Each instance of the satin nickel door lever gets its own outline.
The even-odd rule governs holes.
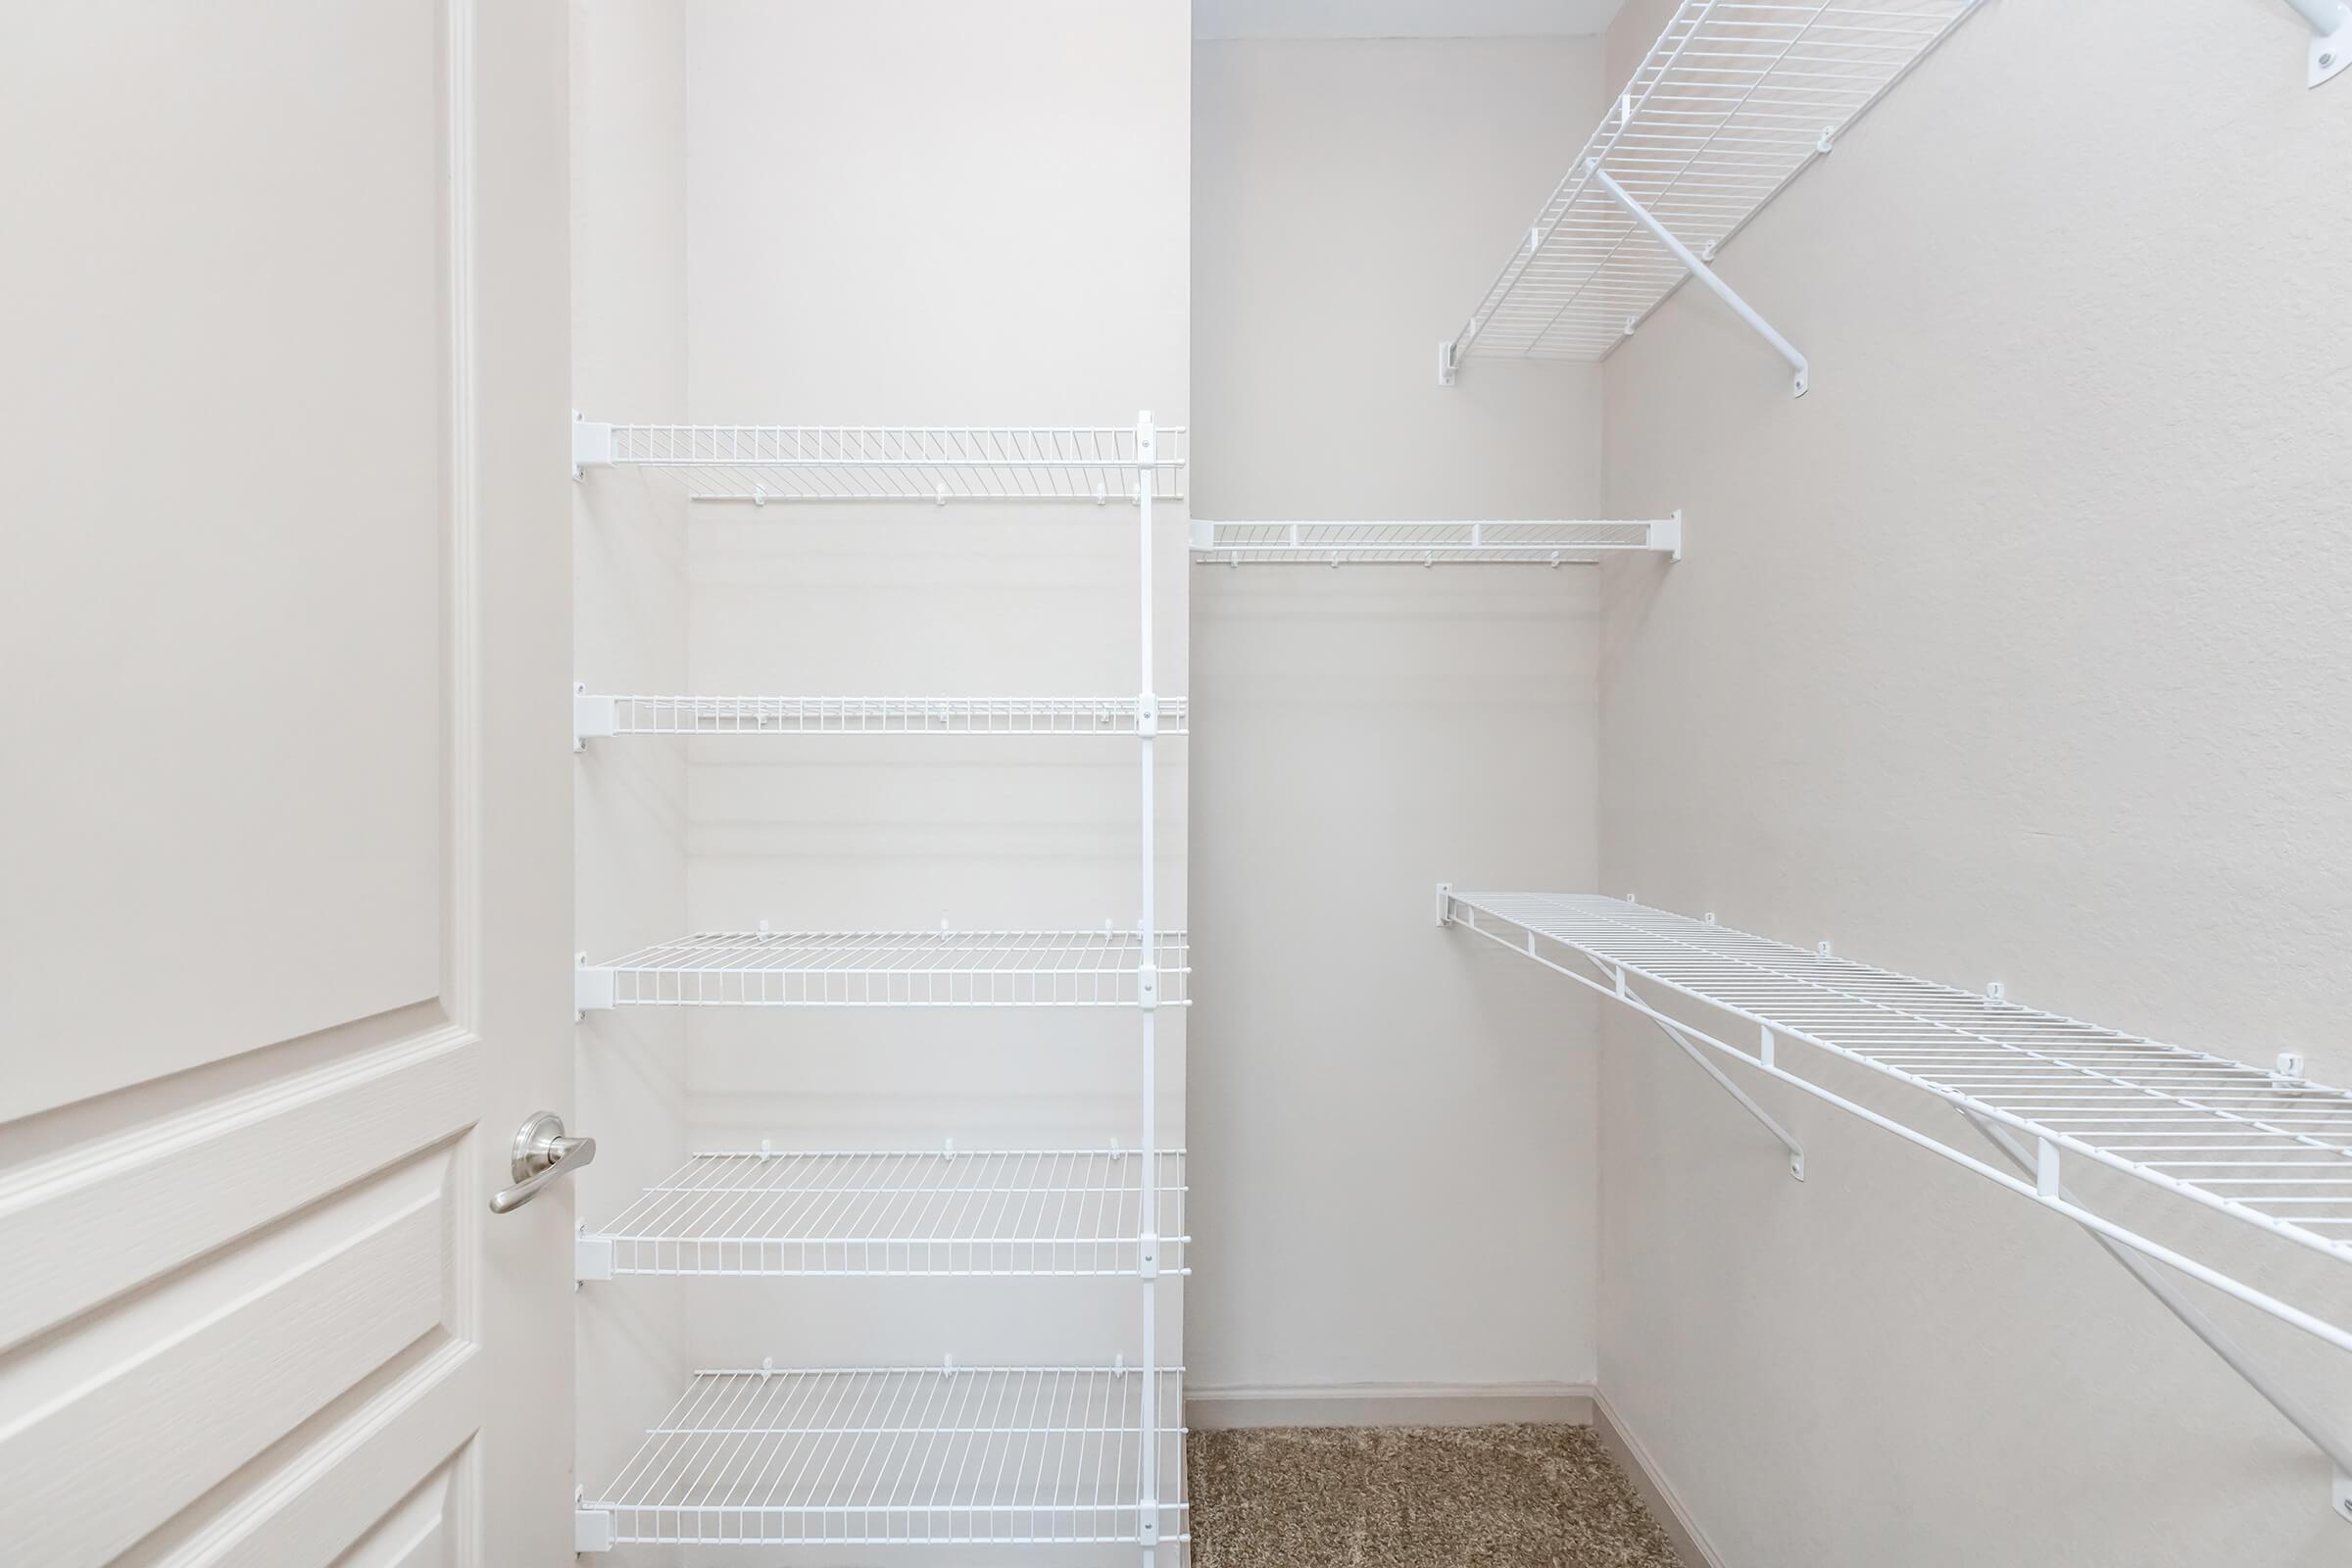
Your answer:
[[[546,1186],[576,1169],[592,1163],[597,1151],[594,1138],[565,1136],[563,1119],[552,1111],[540,1111],[524,1121],[514,1143],[511,1169],[515,1185],[499,1192],[488,1200],[492,1213],[505,1214],[531,1200]]]

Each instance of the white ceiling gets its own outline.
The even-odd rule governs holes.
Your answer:
[[[1476,36],[1589,35],[1604,31],[1622,0],[1194,0],[1194,34],[1197,39],[1266,38],[1469,37]]]

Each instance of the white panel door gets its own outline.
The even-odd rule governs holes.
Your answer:
[[[498,1218],[485,1207],[528,1113],[570,1110],[565,18],[562,0],[219,0],[206,4],[81,0],[0,9],[0,658],[11,687],[0,770],[0,1561],[29,1564],[553,1564],[570,1560],[570,1183]]]

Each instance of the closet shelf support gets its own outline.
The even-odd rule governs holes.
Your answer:
[[[2091,1238],[2332,1463],[2331,1509],[2337,1517],[2352,1523],[2352,1446],[2333,1434],[2318,1415],[2251,1359],[2247,1352],[2152,1264],[2104,1235],[2090,1230]],[[1968,1105],[1955,1108],[2024,1175],[2036,1176],[2043,1162],[2010,1131]],[[2042,1183],[2053,1197],[2080,1209],[2080,1200],[2068,1187],[2054,1178]],[[2055,1163],[2055,1147],[2044,1142],[2040,1146]]]
[[[2307,84],[2314,88],[2343,72],[2352,62],[2352,4],[2345,0],[2287,0],[2288,4],[2305,20],[2314,34],[2309,47],[2309,72]]]
[[[1571,973],[1577,979],[1626,1004],[1649,1020],[1730,1097],[1779,1142],[1788,1153],[1790,1175],[1801,1183],[1805,1178],[1805,1155],[1800,1142],[1742,1088],[1713,1062],[1690,1033],[1657,1010],[1631,988],[1625,967],[1601,964],[1589,958],[1602,978],[1597,981]],[[1437,925],[1453,925],[1451,883],[1436,884]],[[1538,954],[1533,933],[1526,938],[1525,955],[1555,968]],[[1771,1064],[1769,1044],[1762,1060]]]
[[[583,478],[587,466],[612,466],[614,454],[613,426],[612,422],[586,421],[579,410],[574,410],[572,417],[572,475],[575,480]]]
[[[612,1551],[614,1546],[612,1513],[608,1510],[577,1508],[575,1514],[574,1554],[603,1553]]]
[[[573,705],[574,753],[584,752],[587,739],[614,737],[619,731],[618,715],[619,698],[610,695],[590,695],[583,683],[575,683]]]
[[[1709,1058],[1687,1032],[1644,1004],[1642,1009],[1649,1020],[1778,1141],[1788,1152],[1790,1176],[1801,1183],[1805,1178],[1805,1155],[1801,1143]],[[1638,1001],[1627,986],[1623,969],[1616,972],[1616,988],[1621,1000]]]
[[[1715,271],[1646,209],[1640,204],[1594,159],[1587,163],[1592,180],[1676,258],[1679,263],[1771,345],[1793,368],[1793,396],[1803,396],[1809,389],[1809,363],[1804,355],[1737,293]]]

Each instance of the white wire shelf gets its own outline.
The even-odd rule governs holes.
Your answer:
[[[1137,932],[1098,929],[1050,931],[712,932],[647,947],[605,965],[580,964],[574,1000],[579,1010],[634,1005],[809,1006],[1138,1005],[1186,1004],[1189,968],[1184,932],[1156,932],[1148,964]]]
[[[1684,262],[1636,220],[1607,189],[1604,175],[1706,261],[1974,10],[1981,0],[1844,0],[1841,4],[1685,0],[1457,334],[1441,352],[1441,379],[1468,357],[1599,360],[1691,275]]]
[[[2086,1159],[2335,1259],[2352,1262],[2352,1093],[2242,1063],[1609,898],[1584,895],[1441,892],[1440,920],[1475,931],[1608,995],[1692,1039],[2038,1200],[2112,1240],[2351,1350],[2352,1335],[2109,1220],[2063,1194],[2057,1182],[2063,1156]],[[1936,1097],[1974,1122],[2040,1150],[2044,1166],[2026,1181],[1987,1165],[1934,1137],[1846,1101],[1792,1070],[1805,1064],[1773,1049],[1796,1041]],[[1740,1049],[1642,997],[1649,986],[1740,1020],[1755,1032],[1753,1048]]]
[[[580,1539],[594,1544],[1139,1544],[1147,1539],[1143,1457],[1145,1375],[1116,1367],[932,1368],[702,1371],[611,1485],[581,1501]],[[1157,1373],[1158,1452],[1151,1531],[1161,1544],[1188,1540],[1179,1371]]]
[[[1153,427],[1152,457],[1140,458],[1138,427],[1008,426],[973,427],[610,424],[574,419],[574,472],[593,466],[634,466],[668,471],[698,500],[758,502],[897,500],[1132,501],[1147,480],[1155,500],[1183,497],[1188,433],[1181,427]]]
[[[1443,564],[1589,564],[1615,554],[1647,553],[1682,559],[1682,518],[1679,512],[1667,518],[1646,520],[1380,521],[1193,521],[1194,560],[1203,564],[1384,564],[1430,565]]]
[[[579,691],[574,696],[575,750],[588,739],[644,734],[879,735],[991,735],[1125,736],[1186,734],[1189,711],[1186,698],[988,698],[601,695]]]
[[[1147,1263],[1142,1209],[1144,1158],[1133,1151],[767,1152],[698,1153],[651,1189],[610,1225],[580,1235],[577,1273],[583,1280],[631,1275],[767,1277],[808,1276],[1152,1276],[1184,1272],[1184,1152],[1158,1153],[1157,1233]]]

